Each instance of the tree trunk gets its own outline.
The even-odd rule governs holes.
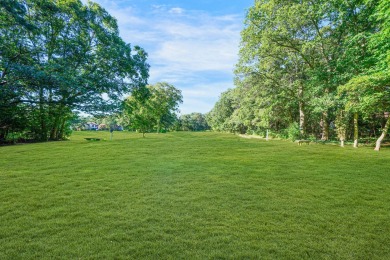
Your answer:
[[[303,108],[303,103],[301,102],[299,102],[299,108],[300,118],[299,125],[300,129],[300,133],[302,136],[305,135],[305,116]]]
[[[381,136],[377,139],[376,144],[375,151],[379,151],[381,146],[381,143],[386,135],[390,126],[390,117],[388,117],[384,128],[383,129]]]
[[[302,101],[303,97],[303,90],[302,86],[300,86],[298,91],[299,101],[299,122],[300,132],[301,136],[304,136],[305,132],[305,119],[304,106],[304,102]]]
[[[49,137],[50,140],[54,140],[57,129],[57,117],[55,112],[56,108],[51,102],[52,102],[52,89],[49,89],[48,104],[47,113],[51,123],[49,126],[48,132],[50,132]],[[49,52],[49,62],[50,60],[51,55]]]
[[[160,131],[160,121],[158,121],[157,124],[157,132],[159,135]]]
[[[328,119],[328,112],[323,112],[323,116],[321,121],[322,131],[322,135],[321,140],[325,141],[329,139],[329,125],[327,121]]]
[[[343,147],[344,147],[344,140],[340,140],[340,144],[341,142],[340,146]]]
[[[61,131],[62,125],[65,121],[64,114],[64,107],[65,106],[61,105],[56,109],[52,109],[52,115],[50,116],[54,117],[54,118],[51,131],[50,132],[50,139],[53,140],[59,140],[61,135]]]
[[[40,129],[40,134],[39,132],[40,140],[43,141],[47,141],[47,132],[46,117],[45,113],[46,113],[44,106],[44,94],[43,89],[44,88],[40,87],[39,92],[39,111]]]
[[[355,112],[354,115],[354,121],[353,119],[354,125],[354,143],[353,147],[356,148],[358,147],[358,113]]]
[[[59,115],[57,115],[54,120],[52,128],[50,132],[50,139],[52,140],[56,140],[57,138],[58,129],[59,121]]]
[[[63,117],[62,122],[60,128],[57,134],[57,140],[61,140],[64,139],[65,127],[66,119],[64,118]]]

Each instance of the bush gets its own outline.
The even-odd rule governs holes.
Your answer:
[[[287,131],[288,139],[289,139],[293,141],[300,139],[301,136],[299,127],[298,123],[294,122],[295,123],[290,124],[288,128],[287,127]]]

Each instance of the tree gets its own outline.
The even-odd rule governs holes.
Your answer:
[[[353,66],[359,66],[364,68],[360,70],[361,73],[353,75],[347,83],[339,87],[339,93],[346,99],[346,109],[354,112],[355,136],[357,129],[357,113],[363,114],[366,117],[373,114],[380,114],[385,115],[385,112],[390,111],[390,69],[390,19],[389,15],[390,7],[390,2],[381,0],[378,4],[377,1],[367,1],[368,4],[375,5],[376,11],[371,16],[370,22],[378,24],[378,30],[369,31],[363,36],[358,35],[359,44],[360,50],[364,50],[364,52],[354,53],[354,56],[360,57],[360,60],[355,60]],[[390,126],[390,120],[388,117],[382,129],[382,133],[376,142],[375,150],[379,152],[382,141],[386,135]]]
[[[218,131],[232,131],[231,127],[227,127],[228,121],[235,109],[235,103],[236,103],[233,91],[235,91],[230,89],[221,94],[219,99],[216,103],[211,111],[206,115],[206,119],[208,124],[213,130]]]
[[[181,91],[177,89],[173,86],[167,83],[158,83],[154,85],[149,85],[144,88],[134,92],[131,96],[126,99],[125,103],[124,112],[129,117],[129,123],[132,127],[141,131],[144,135],[147,131],[151,131],[153,127],[157,127],[157,133],[159,133],[163,125],[166,128],[173,124],[176,120],[176,116],[175,112],[177,111],[179,103],[182,103],[182,98]]]
[[[329,126],[336,102],[335,93],[338,85],[347,81],[345,73],[339,73],[338,60],[346,49],[345,41],[346,37],[351,37],[375,27],[375,23],[371,26],[368,20],[374,9],[375,3],[365,4],[360,1],[313,1],[282,1],[278,0],[266,1],[258,0],[248,13],[246,21],[247,25],[242,34],[242,44],[237,72],[239,77],[246,78],[256,77],[263,81],[261,85],[263,89],[268,89],[267,94],[276,96],[271,101],[279,100],[283,97],[288,97],[285,101],[291,104],[291,108],[299,111],[299,122],[302,135],[304,133],[308,114],[321,114],[322,139],[326,141],[329,137]],[[311,107],[313,111],[308,111]]]
[[[5,10],[14,10],[10,7],[18,7],[20,11],[5,12],[6,16],[13,18],[7,29],[2,30],[0,41],[2,51],[0,57],[3,85],[5,89],[17,90],[16,95],[7,101],[7,106],[28,106],[32,114],[31,129],[42,140],[63,138],[64,128],[72,111],[82,111],[86,112],[107,111],[119,106],[122,96],[133,89],[146,84],[148,76],[148,65],[146,61],[147,54],[139,47],[132,47],[120,38],[116,20],[97,4],[90,2],[85,6],[78,0],[56,1],[52,0],[36,1],[18,1],[6,0]],[[2,14],[0,21],[6,20]],[[105,94],[109,99],[103,98]]]
[[[390,78],[389,73],[378,72],[374,74],[363,76],[356,77],[340,88],[340,91],[344,92],[347,100],[359,100],[355,104],[355,109],[361,113],[366,115],[375,114],[373,113],[385,115],[385,111],[386,112],[390,111]],[[383,127],[381,136],[377,139],[375,150],[379,151],[382,141],[386,135],[390,126],[390,117],[387,117],[385,125]]]
[[[9,84],[8,74],[9,70],[7,64],[21,60],[23,60],[23,53],[28,52],[30,48],[24,39],[26,32],[35,29],[27,22],[25,18],[27,11],[24,4],[19,1],[13,0],[5,0],[0,6],[0,142],[4,141],[9,133],[15,131],[24,131],[26,128],[25,121],[27,120],[26,113],[24,113],[26,106],[18,106],[17,102],[18,98],[24,93],[17,86]]]
[[[182,115],[180,116],[181,130],[186,131],[204,131],[209,129],[209,127],[207,123],[206,118],[204,114],[194,112],[194,113]]]
[[[150,104],[152,108],[154,117],[156,124],[157,129],[157,133],[160,133],[161,125],[166,127],[173,123],[176,117],[174,113],[178,111],[179,104],[183,102],[182,100],[183,98],[180,90],[169,84],[165,82],[159,82],[154,85],[150,85],[149,88],[151,94],[150,97]]]
[[[343,147],[344,147],[344,143],[346,139],[347,122],[348,116],[347,116],[345,111],[341,110],[339,110],[337,115],[336,118],[335,122],[337,134],[340,140],[340,146]]]
[[[146,132],[150,131],[154,124],[153,110],[151,106],[149,100],[150,94],[148,88],[145,87],[145,89],[140,91],[135,92],[125,100],[124,105],[124,109],[123,113],[128,120],[127,124],[131,126],[131,128],[138,130],[142,133],[144,138]]]
[[[298,122],[301,138],[310,135],[320,136],[324,140],[338,136],[344,141],[352,131],[356,147],[359,131],[358,122],[363,122],[362,131],[370,124],[368,117],[358,118],[363,113],[354,109],[354,99],[345,99],[345,95],[338,95],[337,88],[357,77],[387,70],[388,66],[386,55],[389,49],[389,40],[386,36],[386,25],[389,7],[388,1],[366,0],[341,1],[307,0],[302,1],[288,0],[257,0],[248,12],[242,36],[239,61],[236,67],[236,88],[230,92],[229,100],[234,101],[228,116],[222,120],[226,128],[232,131],[261,131],[264,126],[285,135],[288,127]],[[215,120],[225,107],[221,105],[226,97],[222,96],[209,114],[210,125],[222,126],[222,122],[215,124]],[[350,130],[349,113],[353,114],[353,131]]]

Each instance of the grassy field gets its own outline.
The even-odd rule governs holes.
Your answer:
[[[56,258],[87,259],[234,259],[390,259],[390,148],[375,153],[371,148],[344,148],[328,145],[299,145],[285,141],[267,141],[241,138],[233,135],[213,133],[187,133],[149,134],[143,139],[140,134],[115,132],[112,142],[106,132],[75,132],[70,141],[0,147],[0,259],[33,259]],[[105,141],[85,141],[84,137],[97,137],[109,139]]]

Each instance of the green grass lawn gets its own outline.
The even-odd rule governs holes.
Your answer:
[[[115,132],[112,142],[107,132],[75,132],[69,141],[32,144],[0,147],[0,259],[25,259],[60,258],[83,259],[142,258],[161,259],[390,259],[390,148],[375,153],[371,148],[342,148],[330,145],[299,145],[285,141],[269,141],[240,138],[234,135],[213,133],[187,133],[147,134],[145,138],[136,133]],[[101,141],[85,141],[85,137],[106,138]]]

